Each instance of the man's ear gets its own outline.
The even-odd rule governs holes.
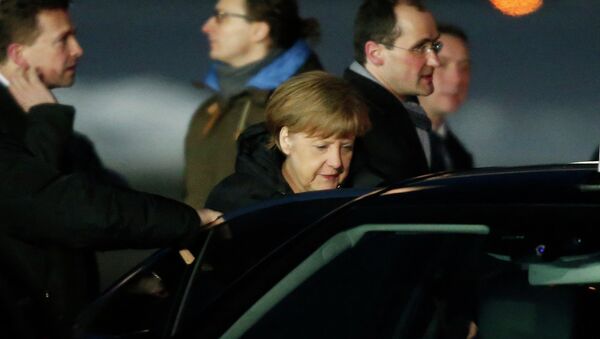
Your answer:
[[[270,35],[270,28],[269,24],[265,21],[255,21],[257,22],[252,22],[252,38],[254,42],[261,42],[266,40],[269,39]]]
[[[290,139],[289,130],[288,128],[284,126],[280,131],[279,134],[279,143],[281,150],[285,155],[289,155],[291,150],[292,142]]]
[[[12,43],[8,45],[7,52],[7,56],[10,61],[14,63],[20,67],[25,69],[29,67],[29,64],[23,55],[24,45],[16,43]]]
[[[384,46],[373,41],[367,41],[365,44],[364,49],[366,60],[373,65],[380,66],[384,64],[384,59],[383,52]]]

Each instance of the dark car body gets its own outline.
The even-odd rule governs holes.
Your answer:
[[[597,163],[475,170],[467,173],[432,175],[409,180],[390,187],[371,191],[344,191],[304,194],[254,207],[227,217],[227,223],[211,227],[185,251],[166,249],[158,252],[117,283],[81,315],[74,329],[78,338],[239,338],[466,338],[476,325],[478,338],[586,338],[599,336],[594,320],[600,305],[600,213],[600,176]]]

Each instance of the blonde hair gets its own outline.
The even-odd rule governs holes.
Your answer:
[[[322,71],[311,71],[292,77],[275,90],[267,104],[266,111],[266,124],[271,136],[271,146],[277,146],[280,150],[279,139],[279,133],[284,126],[292,133],[302,132],[312,137],[316,136],[322,138],[363,136],[371,126],[368,116],[368,109],[361,96],[349,83],[342,79]]]

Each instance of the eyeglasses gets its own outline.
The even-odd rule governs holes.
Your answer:
[[[396,48],[408,51],[417,54],[424,55],[428,52],[432,52],[437,55],[441,50],[443,48],[443,44],[441,41],[437,40],[438,41],[429,42],[425,44],[418,47],[410,48],[405,48],[397,46],[390,44],[385,44],[385,46],[393,48]]]
[[[233,13],[215,10],[213,13],[212,17],[214,17],[217,23],[221,23],[228,17],[234,17],[244,19],[248,21],[252,20],[250,16],[242,14]]]

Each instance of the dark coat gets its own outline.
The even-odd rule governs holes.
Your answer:
[[[194,114],[190,123],[185,140],[185,201],[192,206],[199,208],[204,206],[208,195],[216,184],[234,172],[236,157],[236,140],[241,132],[248,126],[264,121],[264,112],[267,101],[273,89],[266,90],[249,87],[243,92],[228,99],[224,99],[220,94],[216,93],[203,103]],[[323,69],[316,54],[311,53],[302,66],[294,74]]]
[[[415,127],[407,111],[398,99],[379,84],[352,71],[347,69],[344,76],[364,97],[369,108],[369,117],[373,126],[365,136],[356,140],[349,181],[353,187],[372,187],[424,174],[429,172],[428,163]]]
[[[285,157],[277,148],[267,148],[270,140],[270,133],[266,130],[265,123],[259,123],[247,128],[240,136],[238,140],[238,150],[235,169],[235,173],[222,180],[211,192],[207,200],[206,206],[212,209],[227,212],[263,201],[282,197],[293,192],[283,177],[281,170]]]
[[[19,140],[23,140],[29,150],[41,160],[53,166],[63,173],[69,173],[82,172],[102,183],[128,187],[125,179],[103,165],[91,141],[85,136],[72,130],[75,111],[73,107],[65,105],[39,105],[32,107],[29,113],[25,114],[15,102],[5,87],[0,85],[0,131],[5,133]]]
[[[38,105],[31,108],[29,113],[25,114],[12,97],[5,86],[0,85],[0,132],[8,135],[18,140],[23,141],[34,156],[50,165],[58,168],[65,157],[66,148],[65,147],[72,136],[71,130],[75,113],[73,107],[62,105]]]
[[[61,105],[42,105],[33,107],[26,117],[2,87],[0,106],[0,271],[0,324],[9,338],[67,337],[66,328],[82,306],[90,300],[95,278],[90,273],[89,250],[132,247],[147,248],[174,245],[197,232],[199,222],[197,214],[188,206],[156,196],[136,192],[102,182],[99,176],[74,169],[76,162],[66,160],[77,147],[71,148],[73,108]],[[60,168],[70,166],[72,173],[66,174]]]
[[[473,168],[474,164],[472,155],[468,152],[464,146],[456,136],[450,129],[447,129],[447,135],[443,138],[448,155],[452,164],[452,170],[460,171],[461,170],[468,170]]]

